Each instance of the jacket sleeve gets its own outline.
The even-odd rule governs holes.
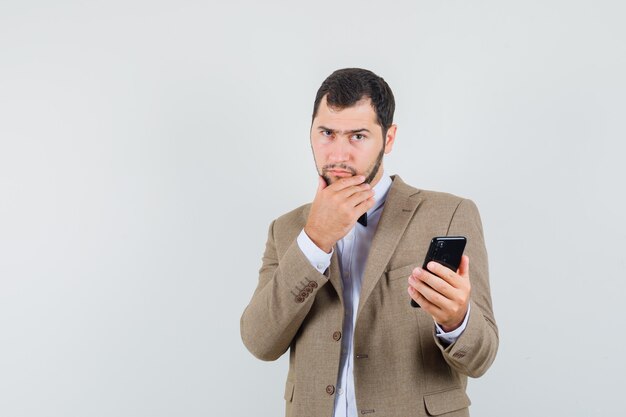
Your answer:
[[[312,306],[316,293],[328,282],[328,278],[313,267],[300,248],[295,237],[286,245],[283,251],[279,251],[275,234],[276,220],[270,226],[265,250],[259,274],[258,284],[250,302],[243,313],[240,322],[241,336],[244,344],[251,353],[259,359],[269,361],[278,359],[289,347],[293,339]]]
[[[464,253],[469,256],[470,264],[471,296],[470,294],[471,311],[466,329],[453,344],[446,346],[435,337],[437,343],[443,354],[444,358],[449,365],[460,373],[473,377],[478,377],[483,375],[494,361],[499,344],[498,331],[493,312],[489,281],[488,262],[480,216],[477,208],[471,200],[462,200],[452,217],[448,232],[449,236],[458,235],[467,237],[467,245]]]

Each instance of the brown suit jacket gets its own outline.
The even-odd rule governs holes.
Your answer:
[[[448,194],[415,189],[402,181],[399,176],[393,176],[393,181],[384,206],[365,269],[354,334],[354,377],[358,414],[370,414],[377,417],[441,416],[452,417],[468,416],[469,399],[466,394],[467,376],[477,377],[485,373],[495,358],[498,344],[498,334],[492,308],[488,277],[487,257],[479,213],[473,202]],[[244,344],[257,358],[274,361],[290,348],[289,370],[285,387],[286,417],[332,416],[336,383],[339,370],[342,322],[344,315],[340,273],[336,251],[325,274],[319,273],[308,261],[295,240],[307,221],[310,205],[305,205],[278,218],[271,225],[256,290],[241,318],[241,333]],[[461,235],[468,238],[465,252],[470,258],[471,312],[467,327],[455,343],[446,347],[436,337],[432,317],[421,309],[410,307],[407,280],[413,268],[421,266],[432,236]]]

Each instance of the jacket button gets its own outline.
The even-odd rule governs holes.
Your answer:
[[[326,393],[329,395],[333,395],[335,391],[335,387],[332,385],[328,385],[326,388]]]
[[[308,293],[305,291],[301,291],[299,295],[299,296],[304,298],[308,297]]]
[[[305,299],[303,298],[305,297],[297,296],[295,299],[295,301],[299,303],[303,303]]]
[[[341,338],[341,332],[339,331],[335,331],[332,336],[335,341],[339,341]]]
[[[304,291],[308,293],[309,294],[311,294],[313,292],[313,288],[310,287],[310,286],[306,286],[308,287],[305,287]]]
[[[308,286],[314,289],[315,288],[319,287],[318,286],[317,282],[313,281],[312,281],[308,283]]]

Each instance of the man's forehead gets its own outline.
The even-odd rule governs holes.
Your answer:
[[[321,100],[314,122],[315,125],[334,122],[334,123],[349,124],[353,123],[360,124],[378,124],[376,114],[369,97],[364,97],[353,105],[345,108],[339,108],[329,105],[325,97]],[[357,126],[353,128],[365,127],[363,126]]]

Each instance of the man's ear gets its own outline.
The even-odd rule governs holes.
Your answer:
[[[385,148],[384,153],[387,154],[391,152],[393,147],[397,130],[397,126],[396,124],[392,124],[387,131],[385,139]]]

